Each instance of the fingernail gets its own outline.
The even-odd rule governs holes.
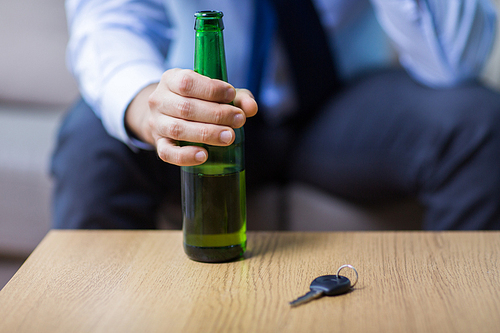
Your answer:
[[[227,144],[231,142],[232,138],[232,133],[228,131],[222,131],[220,135],[220,141],[223,143]]]
[[[204,151],[200,151],[196,153],[195,156],[196,161],[200,162],[204,162],[206,159],[206,155]]]
[[[242,126],[243,126],[245,120],[242,114],[236,114],[233,119],[233,123],[232,127],[234,128],[238,128]]]

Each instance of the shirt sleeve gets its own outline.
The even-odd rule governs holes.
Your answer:
[[[371,0],[376,10],[379,21],[397,48],[402,66],[416,79],[422,83],[434,87],[441,87],[452,86],[468,80],[478,78],[488,59],[494,39],[496,23],[496,12],[489,0],[456,0],[452,1],[434,0]]]
[[[164,71],[164,64],[170,40],[169,36],[170,28],[166,10],[161,0],[136,1],[130,0],[66,0],[66,8],[70,38],[67,50],[67,63],[70,70],[77,80],[82,96],[101,120],[108,133],[133,148],[151,148],[133,139],[126,132],[124,124],[124,113],[130,102],[138,92],[148,85],[159,81]]]

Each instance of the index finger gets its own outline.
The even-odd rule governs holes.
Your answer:
[[[176,70],[171,70],[164,73],[164,81],[169,90],[181,96],[195,98],[203,100],[221,103],[229,103],[233,101],[236,95],[236,89],[228,83],[221,80],[212,79],[203,75],[197,73],[191,70],[178,69]]]

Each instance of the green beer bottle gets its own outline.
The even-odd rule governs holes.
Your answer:
[[[244,128],[234,129],[236,135],[233,144],[227,147],[203,145],[208,151],[208,159],[204,164],[197,166],[181,167],[182,200],[183,220],[184,250],[190,259],[203,262],[223,262],[233,260],[242,256],[246,248],[246,199],[244,153]],[[214,79],[219,79],[227,82],[227,75],[223,36],[222,12],[214,11],[203,11],[195,13],[195,28],[196,32],[195,43],[194,71]]]

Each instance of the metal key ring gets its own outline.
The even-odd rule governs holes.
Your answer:
[[[342,265],[338,270],[336,274],[337,276],[337,278],[339,278],[339,274],[342,269],[346,268],[350,268],[355,272],[356,278],[355,282],[351,285],[351,289],[352,288],[355,286],[358,281],[358,273],[356,269],[351,265],[347,264],[348,265]]]

